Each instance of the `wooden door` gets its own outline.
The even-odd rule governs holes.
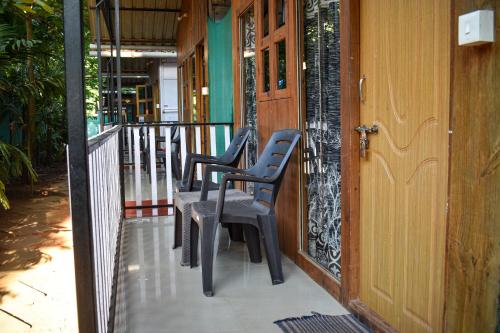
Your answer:
[[[400,332],[441,332],[444,302],[444,271],[448,166],[448,145],[450,58],[450,0],[411,0],[383,1],[361,0],[361,19],[360,73],[366,77],[362,87],[360,114],[361,124],[378,126],[378,134],[369,134],[369,148],[366,158],[360,160],[360,202],[360,300]]]

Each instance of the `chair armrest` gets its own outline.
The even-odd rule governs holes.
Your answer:
[[[271,177],[267,178],[261,177],[257,177],[249,174],[247,170],[240,170],[245,172],[243,173],[227,173],[223,175],[220,186],[218,200],[216,206],[216,221],[220,221],[221,219],[224,203],[225,195],[225,191],[227,186],[227,182],[234,180],[248,182],[261,183],[270,184],[274,183],[277,179],[277,177]]]
[[[188,185],[188,189],[191,190],[192,182],[194,175],[194,167],[196,163],[217,163],[218,161],[217,157],[198,154],[187,153],[186,157],[183,175],[182,179],[182,183]]]
[[[200,201],[206,201],[207,199],[210,180],[210,175],[211,177],[212,172],[222,172],[234,174],[248,174],[248,170],[235,168],[230,166],[222,165],[211,164],[206,167],[202,182],[201,191]]]
[[[246,173],[228,173],[224,174],[222,178],[217,202],[216,207],[216,221],[221,221],[222,214],[224,205],[225,196],[225,192],[227,187],[227,183],[232,180],[244,181],[260,183],[273,183],[276,181],[276,177],[270,178],[257,177],[250,174],[245,170],[240,170]]]

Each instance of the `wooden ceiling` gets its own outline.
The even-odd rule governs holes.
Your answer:
[[[175,46],[176,42],[177,26],[182,0],[120,0],[120,16],[121,34],[120,38],[122,47],[137,45],[154,46]],[[95,42],[96,31],[95,26],[95,12],[96,0],[88,0],[89,16],[89,23],[93,42]],[[107,45],[110,41],[109,33],[104,22],[104,18],[101,11],[101,42]],[[114,9],[114,0],[108,0],[110,4],[111,9]],[[114,11],[112,10],[112,24],[114,27]]]

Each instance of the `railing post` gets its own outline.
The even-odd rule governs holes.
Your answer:
[[[195,145],[197,155],[202,153],[201,148],[201,127],[199,126],[195,126]],[[202,169],[200,164],[197,164],[197,170],[196,168],[197,175],[197,179],[202,180]]]
[[[213,156],[217,156],[216,136],[216,127],[217,126],[213,125],[211,126],[210,127],[210,143],[211,155]],[[217,183],[218,176],[216,172],[213,172],[212,175],[212,182]]]
[[[158,206],[157,173],[156,152],[156,148],[155,127],[149,127],[149,155],[150,169],[151,191],[152,206]],[[153,207],[152,212],[153,217],[158,215],[158,209]]]
[[[140,146],[140,127],[134,127],[133,130],[134,160],[135,190],[135,194],[136,206],[143,206],[142,199],[141,169]],[[137,209],[136,214],[137,217],[142,217],[142,209]]]
[[[165,139],[166,165],[165,163],[166,170],[165,175],[166,173],[166,179],[167,199],[167,204],[169,205],[173,204],[173,196],[172,173],[172,166],[171,133],[171,127],[165,127]],[[167,212],[170,214],[172,208],[168,208]]]
[[[184,126],[180,126],[180,142],[181,148],[180,146],[181,156],[181,175],[183,174],[185,165],[184,167],[187,153],[186,131],[186,129]]]
[[[120,28],[120,0],[114,0],[115,29],[114,34],[115,39],[116,55],[116,76],[117,84],[116,82],[117,96],[117,109],[118,123],[123,123],[122,114],[122,96],[121,87],[122,89],[121,80],[121,46],[120,33],[121,35]]]
[[[119,137],[118,147],[119,153],[118,152],[119,160],[120,184],[121,207],[122,209],[122,218],[126,217],[125,216],[125,191],[124,170],[124,139],[122,134],[125,132],[125,128],[121,126]]]
[[[103,104],[102,87],[102,57],[101,48],[100,15],[100,11],[101,11],[99,3],[97,3],[95,11],[95,22],[97,51],[98,71],[98,111],[100,127],[100,131],[98,132],[103,132],[104,126]]]
[[[64,0],[64,33],[65,55],[66,91],[66,102],[68,122],[68,165],[73,238],[75,275],[79,330],[81,332],[97,332],[96,298],[93,261],[94,260],[92,232],[89,174],[84,83],[84,76],[82,4],[82,0]]]

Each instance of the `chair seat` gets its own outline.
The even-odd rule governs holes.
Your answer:
[[[183,210],[185,206],[198,202],[200,198],[200,192],[180,192],[174,194],[174,204],[179,210]],[[226,191],[226,200],[231,201],[239,200],[246,201],[251,204],[253,197],[247,193],[237,189],[231,189]],[[208,198],[209,202],[216,202],[218,195],[218,190],[208,191]]]
[[[185,266],[189,265],[191,252],[190,244],[191,214],[191,210],[192,204],[198,202],[200,198],[200,192],[180,192],[174,194],[174,203],[176,210],[176,214],[180,213],[179,220],[175,222],[181,224],[175,227],[181,229],[181,237],[178,246],[182,246],[181,261],[181,265]],[[226,200],[231,201],[244,201],[251,203],[253,197],[240,190],[232,189],[226,191]],[[208,191],[208,200],[217,200],[218,195],[218,191]]]
[[[190,191],[187,188],[187,184],[180,180],[179,180],[175,182],[175,192],[186,192]],[[194,180],[192,186],[191,191],[193,192],[197,192],[201,191],[202,181],[198,180]],[[218,190],[219,188],[219,184],[211,182],[209,182],[209,191]]]
[[[223,211],[220,223],[239,223],[250,224],[258,226],[258,216],[261,216],[269,214],[269,210],[267,207],[256,204],[251,201],[228,201],[224,203]],[[196,202],[191,205],[191,216],[199,222],[202,222],[204,218],[215,216],[216,208],[216,201],[205,201],[201,202]]]

